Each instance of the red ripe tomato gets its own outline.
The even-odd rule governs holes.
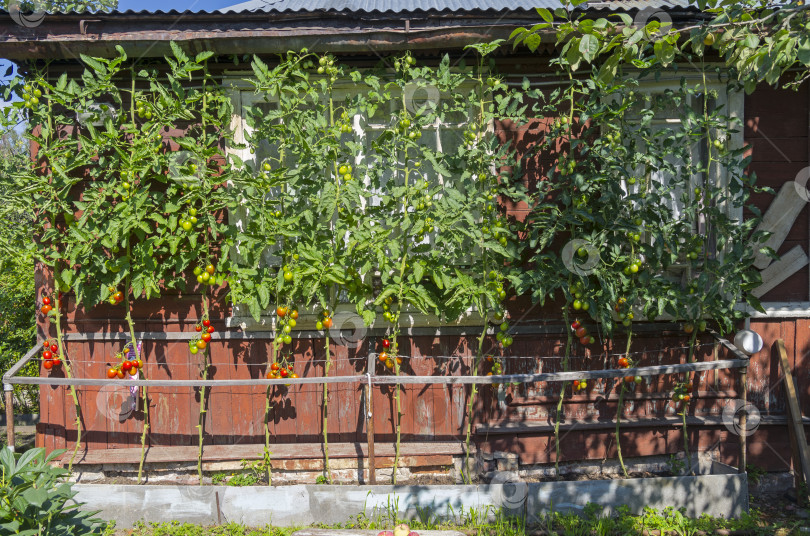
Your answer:
[[[629,362],[627,358],[623,357],[622,357],[618,359],[618,363],[619,367],[624,368],[628,367],[629,366]]]
[[[279,365],[276,363],[272,363],[270,369],[271,367],[271,370],[275,371],[279,370]]]
[[[48,349],[50,344],[50,342],[46,340],[45,342],[44,340],[43,347],[46,349]]]
[[[48,314],[52,309],[53,308],[49,305],[43,305],[41,309],[41,312],[44,314]]]
[[[590,341],[590,337],[586,336],[584,336],[580,338],[580,343],[584,345],[588,345]]]
[[[51,360],[53,355],[51,351],[47,350],[46,349],[43,353],[43,359],[45,360]]]
[[[266,374],[266,378],[269,379],[273,379],[273,373],[271,372],[267,372]]]
[[[293,319],[297,319],[299,315],[298,311],[297,310],[293,310],[292,312],[291,310],[290,317]]]
[[[573,387],[578,390],[580,383],[578,380],[574,380],[573,383]]]
[[[58,351],[58,346],[56,344],[52,344],[50,347],[50,350],[55,353],[56,352]]]
[[[211,324],[210,320],[206,319],[207,320],[203,320],[202,325],[206,327],[209,327]]]
[[[635,377],[633,376],[625,376],[624,379],[625,383],[634,383],[635,379]]]
[[[47,360],[43,362],[43,365],[45,369],[51,369],[53,365],[53,363],[51,360]]]
[[[390,347],[390,341],[387,339],[383,339],[382,344],[383,347],[387,349]]]
[[[203,341],[208,342],[211,340],[211,335],[208,333],[204,333],[201,338],[202,338]]]
[[[581,323],[577,320],[575,320],[571,325],[572,330],[576,330],[575,331],[581,327]]]
[[[134,363],[139,368],[143,368],[143,363],[141,359],[137,359]]]
[[[323,322],[323,326],[328,329],[332,327],[333,322],[331,318],[326,318]]]
[[[45,305],[50,305],[51,303],[51,299],[47,296],[42,299],[42,303]]]
[[[288,308],[279,306],[278,308],[277,306],[276,312],[279,317],[283,317],[286,315],[287,309]]]
[[[119,379],[123,379],[125,375],[123,370],[117,370],[116,374]]]
[[[201,332],[202,330],[202,326],[198,326],[200,325],[196,326],[195,327],[196,332]]]
[[[130,364],[131,365],[130,370],[131,374],[135,374],[137,372],[138,368],[137,362],[135,361],[131,361]]]
[[[379,361],[385,363],[388,357],[388,354],[385,352],[381,352],[378,357]]]
[[[122,369],[125,370],[125,371],[130,369],[132,365],[130,361],[127,360],[122,363]]]
[[[283,368],[281,369],[280,369],[279,373],[282,378],[286,378],[289,374],[288,370]]]
[[[114,368],[109,368],[107,372],[107,377],[110,379],[115,378],[117,374],[118,371]]]
[[[582,327],[580,327],[575,330],[575,334],[578,338],[582,338],[586,336],[587,332],[586,328]]]
[[[198,349],[202,349],[206,348],[207,344],[207,342],[203,340],[199,340],[196,344]]]
[[[54,366],[58,366],[61,365],[61,359],[58,357],[57,357],[52,360]]]
[[[208,326],[207,331],[209,333],[213,333],[215,330],[216,329],[212,326]]]
[[[113,296],[116,301],[120,301],[123,300],[124,296],[122,292],[121,291],[117,291]]]

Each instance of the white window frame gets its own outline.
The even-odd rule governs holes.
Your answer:
[[[264,100],[262,96],[255,93],[255,88],[241,79],[233,79],[230,84],[229,96],[233,104],[234,113],[230,125],[234,138],[234,143],[238,145],[247,145],[246,107]],[[435,315],[421,313],[411,307],[405,307],[400,316],[400,329],[427,328],[482,326],[486,321],[482,315],[471,309],[467,311],[456,322],[447,322]],[[247,331],[275,330],[277,319],[272,306],[262,313],[258,322],[249,314],[246,308],[234,303],[232,307],[232,315],[225,320],[228,327],[237,327]],[[299,310],[298,329],[291,333],[295,339],[297,333],[314,329],[319,313],[313,309]],[[255,164],[256,154],[250,154],[250,147],[236,148],[228,146],[225,154],[238,156],[243,162]],[[356,314],[354,304],[345,303],[338,305],[333,313],[335,320]],[[352,127],[356,135],[363,139],[363,145],[367,143],[365,134],[368,130],[361,127],[362,116],[356,115],[352,120]],[[334,92],[339,96],[346,97],[356,90],[356,84],[345,84],[334,87]],[[381,311],[378,311],[377,319],[370,329],[384,329],[391,325],[382,318]],[[430,130],[434,130],[437,137],[437,147],[441,147],[441,140],[438,130],[443,126],[438,119]],[[234,224],[240,226],[248,214],[237,214]],[[451,123],[451,128],[461,130],[465,123]],[[357,155],[353,165],[357,165],[365,155]],[[346,327],[354,330],[357,325],[351,324]],[[494,125],[487,125],[487,131],[494,129]],[[440,185],[444,179],[440,174],[438,178]],[[426,236],[425,241],[432,240],[432,236]],[[238,255],[238,245],[233,254]],[[332,329],[340,329],[335,324]],[[245,75],[251,73],[239,73]],[[237,73],[226,73],[232,75]]]

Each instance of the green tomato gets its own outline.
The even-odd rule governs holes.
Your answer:
[[[195,216],[197,215],[197,211],[194,207],[190,208],[188,212],[189,212],[190,216]]]
[[[323,328],[323,324],[321,321],[317,321],[315,326],[316,328],[316,330],[321,331]]]
[[[583,304],[582,303],[580,300],[574,300],[573,303],[573,307],[575,310],[579,310],[582,309]]]
[[[190,231],[192,228],[192,223],[189,221],[185,220],[181,222],[181,224],[182,228],[186,231]]]
[[[291,335],[288,334],[283,337],[284,344],[291,344],[292,340],[292,339]]]
[[[287,271],[286,270],[283,274],[283,276],[284,280],[288,282],[292,280],[293,279],[293,275],[291,272]]]
[[[504,322],[500,324],[500,330],[503,331],[507,331],[509,327],[508,323],[506,322]]]
[[[347,172],[348,174],[348,167],[345,165],[341,165],[338,170],[338,173],[341,175],[345,175]]]
[[[196,224],[198,220],[195,216],[191,216],[189,221],[192,225]]]
[[[199,276],[202,272],[202,271],[201,267],[197,266],[198,267],[195,267],[193,272],[195,276]]]
[[[206,282],[210,280],[211,276],[208,272],[205,272],[201,274],[201,277],[204,282]]]
[[[196,279],[198,283],[203,283],[204,281],[203,277],[202,275],[198,275],[197,274]],[[210,279],[210,276],[209,277]]]
[[[287,334],[291,332],[291,328],[289,325],[285,325],[282,330],[285,334]]]
[[[189,346],[189,349],[190,353],[195,354],[197,354],[199,350],[196,345],[192,346]]]

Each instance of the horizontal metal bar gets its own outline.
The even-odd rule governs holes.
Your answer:
[[[380,385],[387,384],[483,384],[553,382],[600,378],[616,378],[630,375],[649,376],[686,372],[747,367],[747,361],[735,359],[693,363],[632,368],[533,374],[478,376],[371,376],[372,383]],[[215,386],[223,387],[232,386],[254,386],[308,384],[360,383],[368,380],[368,376],[342,376],[340,377],[318,377],[272,380],[263,378],[231,380],[121,380],[102,378],[76,379],[44,377],[14,377],[8,379],[8,383],[58,385],[113,385],[130,386],[134,385],[180,387]]]
[[[430,376],[372,376],[372,383],[379,384],[487,384],[514,383],[554,382],[601,378],[621,378],[627,376],[652,376],[685,372],[737,368],[747,367],[747,360],[743,362],[735,359],[693,363],[632,368],[531,374],[488,376],[454,376],[450,377]]]
[[[97,378],[73,378],[33,377],[13,377],[9,383],[24,384],[94,386],[114,385],[127,386],[173,387],[185,387],[216,386],[220,387],[237,386],[259,386],[297,384],[324,384],[347,383],[359,383],[367,380],[366,376],[341,376],[337,377],[312,377],[304,378],[272,379],[259,378],[255,379],[229,380],[140,380]]]
[[[37,355],[41,347],[38,345],[32,348],[6,372],[3,376],[3,383],[15,383],[9,380],[36,355]]]

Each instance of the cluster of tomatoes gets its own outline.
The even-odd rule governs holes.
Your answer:
[[[469,129],[465,130],[463,135],[468,147],[472,147],[475,143],[478,138],[478,125],[474,122],[469,125]]]
[[[487,288],[493,291],[497,294],[499,300],[504,300],[506,297],[506,293],[503,282],[503,276],[493,270],[491,270],[488,275],[489,279],[487,283]],[[502,319],[502,315],[501,318],[495,319],[499,321]]]
[[[499,242],[502,246],[506,246],[508,242],[506,235],[507,230],[504,225],[500,220],[496,219],[492,224],[491,228],[485,224],[482,228],[482,233],[487,237],[491,237]],[[493,207],[493,209],[486,208],[490,211],[494,209],[494,203],[496,202],[497,190],[498,189],[492,188],[487,196],[488,203],[486,207]]]
[[[129,198],[130,193],[134,186],[134,182],[137,177],[135,175],[132,171],[123,171],[121,175],[123,179],[121,185],[123,191],[121,192],[122,200],[125,201]]]
[[[490,371],[486,373],[487,376],[500,375],[503,373],[503,366],[500,360],[498,360],[493,356],[489,355],[485,357],[486,362],[491,365]],[[493,383],[492,386],[494,390],[498,390],[501,384],[497,383]]]
[[[396,129],[398,133],[406,137],[411,140],[419,140],[422,136],[421,128],[417,125],[412,123],[410,119],[406,117],[401,119],[400,119],[396,125]]]
[[[412,55],[407,55],[401,62],[398,58],[394,63],[396,71],[401,69],[399,68],[403,67],[411,66],[416,64],[416,60]]]
[[[278,338],[278,340],[286,344],[292,344],[291,330],[296,327],[299,314],[297,309],[291,309],[286,306],[280,306],[276,308],[276,313],[279,319],[278,322],[278,326],[281,333]],[[331,319],[329,319],[329,324],[331,327]],[[322,329],[323,325],[319,328]]]
[[[593,344],[596,342],[594,337],[588,333],[588,330],[582,325],[580,321],[576,320],[571,324],[571,328],[576,336],[579,340],[581,344],[586,345]]]
[[[389,370],[393,370],[395,362],[399,366],[401,366],[403,361],[401,357],[396,355],[397,353],[396,343],[393,348],[389,339],[383,339],[382,342],[383,351],[378,356],[378,360]]]
[[[626,357],[623,356],[618,359],[617,363],[619,368],[628,368],[633,365],[632,361]],[[640,376],[628,376],[630,375],[624,377],[624,382],[629,384],[632,383],[641,384],[644,379]]]
[[[109,293],[108,302],[112,305],[117,305],[121,303],[124,299],[124,295],[122,291],[117,291],[115,287],[111,286],[107,288]]]
[[[152,118],[152,114],[151,110],[147,106],[149,104],[143,101],[138,101],[136,104],[136,112],[139,118],[149,120]]]
[[[139,369],[143,369],[143,363],[141,359],[130,360],[128,359],[129,351],[129,346],[125,346],[124,350],[115,355],[114,359],[119,360],[118,364],[109,368],[107,372],[108,378],[113,379],[113,378],[124,379],[126,373],[132,376],[136,375]]]
[[[641,269],[642,265],[640,261],[636,259],[633,259],[624,267],[623,272],[624,274],[629,276],[638,273]]]
[[[53,311],[52,301],[50,297],[46,296],[45,295],[42,299],[42,304],[40,311],[45,315],[49,314],[52,309]]]
[[[499,325],[499,330],[496,334],[496,339],[500,342],[503,347],[508,347],[513,343],[513,339],[511,335],[508,334],[509,325],[505,320]]]
[[[274,362],[270,366],[270,370],[266,374],[266,378],[269,379],[297,378],[300,376],[293,372],[293,365],[289,364],[285,366]]]
[[[352,128],[350,122],[350,118],[349,114],[344,110],[341,115],[341,120],[339,124],[339,128],[341,133],[352,133]]]
[[[622,323],[625,327],[629,327],[632,323],[633,318],[634,320],[634,315],[627,302],[625,298],[621,297],[617,301],[616,305],[614,307],[617,317]]]
[[[351,181],[353,177],[352,174],[352,167],[349,163],[345,163],[338,166],[338,173],[341,178],[345,181]]]
[[[383,310],[383,318],[389,322],[393,323],[396,319],[396,315],[391,309],[394,300],[392,296],[389,296],[385,298],[382,306]]]
[[[187,232],[191,231],[196,224],[198,220],[196,216],[197,212],[195,208],[191,207],[193,208],[189,208],[188,213],[185,217],[178,222],[180,226],[183,230]],[[196,165],[192,163],[189,167],[192,172],[196,172]],[[200,275],[199,273],[194,275]]]
[[[46,340],[43,344],[43,351],[42,355],[43,363],[43,367],[48,370],[60,366],[62,362],[59,352],[58,346],[55,341]]]
[[[39,104],[39,99],[42,95],[42,91],[38,88],[33,87],[31,84],[25,84],[23,88],[22,98],[23,98],[25,107],[30,109],[33,108]]]
[[[576,392],[582,391],[587,389],[588,386],[586,381],[584,380],[574,380],[572,386],[573,384],[573,391]]]
[[[576,281],[571,286],[569,290],[573,298],[572,307],[576,310],[588,311],[590,307],[590,303],[585,295],[585,291],[583,283],[580,281]],[[584,248],[579,248],[578,252],[585,250],[586,256],[588,251]]]
[[[319,66],[317,69],[317,74],[325,74],[330,76],[330,80],[333,84],[337,79],[337,75],[338,69],[334,65],[334,59],[324,56],[319,59]]]
[[[689,402],[691,398],[690,392],[691,394],[693,387],[692,382],[678,383],[673,391],[672,400],[679,404],[685,404]]]
[[[214,285],[221,281],[221,278],[217,278],[216,273],[216,267],[210,263],[203,268],[199,266],[195,267],[193,272],[196,277],[197,282],[201,284]]]
[[[201,334],[199,338],[189,341],[189,349],[192,354],[196,354],[201,350],[205,349],[210,341],[215,330],[209,319],[204,318],[201,322],[195,325],[195,331]]]

